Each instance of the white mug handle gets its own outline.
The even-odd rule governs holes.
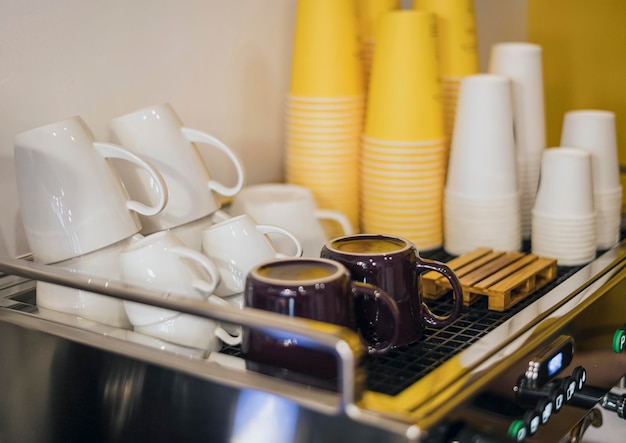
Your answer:
[[[227,155],[235,167],[237,175],[237,183],[232,187],[225,186],[214,180],[210,180],[207,182],[209,189],[223,196],[230,197],[238,194],[244,185],[245,179],[245,173],[242,163],[234,151],[233,151],[218,139],[204,132],[189,128],[182,128],[181,130],[183,134],[190,142],[194,142],[208,144],[218,149]]]
[[[331,220],[337,222],[341,227],[343,231],[344,235],[350,235],[354,233],[352,225],[348,218],[343,214],[337,211],[331,210],[315,210],[314,216],[319,220]]]
[[[277,226],[269,225],[257,225],[257,230],[262,233],[266,235],[274,234],[278,234],[283,235],[287,237],[293,242],[296,247],[296,253],[293,255],[288,255],[277,251],[276,258],[299,257],[302,255],[302,247],[300,242],[292,233],[285,229],[281,228]]]
[[[219,326],[215,329],[215,335],[227,344],[232,346],[240,344],[242,339],[242,335],[241,328],[238,326],[236,335],[232,335],[227,332],[223,327]],[[208,299],[209,303],[214,303],[219,305],[232,307],[233,305],[227,301],[215,295],[211,295]]]
[[[135,164],[139,166],[147,172],[157,185],[156,192],[158,197],[158,201],[155,206],[148,206],[136,200],[128,200],[126,204],[127,208],[145,216],[153,216],[161,212],[167,203],[169,196],[166,184],[164,179],[158,170],[152,165],[135,154],[117,145],[108,143],[96,142],[93,145],[97,152],[105,158],[115,158],[125,160]]]
[[[176,246],[169,249],[169,250],[180,257],[189,259],[200,265],[210,276],[210,281],[202,279],[197,279],[192,282],[193,287],[198,290],[208,294],[212,294],[220,281],[220,274],[214,262],[207,256],[193,249],[182,246]]]

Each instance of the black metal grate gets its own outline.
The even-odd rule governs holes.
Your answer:
[[[487,297],[482,297],[469,307],[463,307],[458,319],[452,324],[442,329],[427,329],[423,338],[420,342],[402,347],[380,356],[369,357],[366,363],[368,377],[367,385],[369,390],[393,396],[398,394],[455,355],[465,349],[545,294],[577,271],[578,267],[558,268],[557,279],[504,312],[488,311]],[[443,300],[428,301],[428,306],[435,312],[443,313],[451,311],[452,303],[450,296]]]
[[[583,267],[559,267],[556,279],[507,310],[503,312],[489,311],[487,297],[482,297],[469,307],[463,307],[458,319],[452,324],[442,329],[427,329],[422,340],[416,344],[407,345],[378,356],[368,356],[365,364],[367,372],[367,390],[392,396],[397,395],[455,355],[468,347],[554,288]],[[434,301],[428,301],[428,305],[435,314],[444,314],[452,310],[452,301],[449,297]],[[439,249],[419,254],[424,258],[446,262],[455,257]],[[224,347],[221,352],[233,355],[241,355],[239,347]],[[528,253],[531,245],[525,244],[523,250]]]

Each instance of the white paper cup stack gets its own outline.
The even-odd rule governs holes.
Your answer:
[[[507,77],[490,74],[478,74],[465,77],[462,81],[450,154],[444,197],[444,249],[451,254],[460,255],[480,247],[489,247],[502,250],[519,250],[521,246],[520,206],[517,176],[510,83]]]
[[[620,178],[615,117],[613,112],[601,110],[576,110],[565,113],[560,142],[561,146],[576,147],[588,151],[591,155],[594,201],[596,213],[596,245],[598,249],[607,249],[617,244],[620,238],[622,198],[622,189]]]
[[[596,257],[596,243],[595,214],[591,162],[590,152],[578,148],[560,147],[547,149],[543,155],[540,182],[532,214],[532,228],[531,245],[532,253],[540,256],[554,258],[560,266],[577,266],[587,263]]]
[[[508,76],[512,82],[515,135],[515,140],[517,152],[517,163],[521,203],[522,235],[524,239],[529,239],[531,230],[531,214],[538,185],[542,154],[546,146],[545,118],[542,61],[542,49],[540,45],[524,42],[504,42],[493,45],[490,52],[488,72]]]

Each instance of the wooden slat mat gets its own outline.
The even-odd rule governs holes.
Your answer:
[[[488,310],[504,311],[556,278],[557,274],[557,263],[555,259],[545,258],[519,252],[510,252],[494,251],[489,248],[481,248],[452,259],[446,263],[455,273],[461,282],[463,289],[463,301],[465,306],[469,306],[482,296],[488,296]],[[432,271],[422,275],[422,284],[424,299],[437,299],[451,290],[447,279],[437,272]]]

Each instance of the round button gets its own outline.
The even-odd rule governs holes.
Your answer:
[[[563,388],[557,386],[550,391],[549,398],[552,399],[554,406],[553,412],[558,413],[564,405],[565,401],[565,392]]]
[[[525,423],[521,420],[515,420],[510,425],[507,432],[508,436],[512,438],[516,441],[520,442],[524,441],[528,434],[527,428]]]
[[[612,344],[612,348],[614,352],[619,353],[620,353],[625,349],[626,345],[626,331],[623,329],[618,329],[614,334]]]
[[[542,400],[538,403],[537,408],[540,413],[541,421],[542,426],[546,424],[551,416],[554,409],[554,403],[551,398],[547,398]]]
[[[580,391],[583,388],[586,381],[587,375],[586,371],[583,366],[579,366],[574,369],[572,376],[575,380],[577,385],[576,386],[576,390]]]
[[[564,389],[565,393],[565,401],[567,402],[571,400],[575,392],[576,392],[577,384],[576,380],[572,377],[571,376],[564,378],[560,386]]]
[[[526,424],[528,431],[528,435],[532,436],[537,432],[541,423],[541,418],[540,411],[536,410],[528,410],[524,415],[524,421]]]

